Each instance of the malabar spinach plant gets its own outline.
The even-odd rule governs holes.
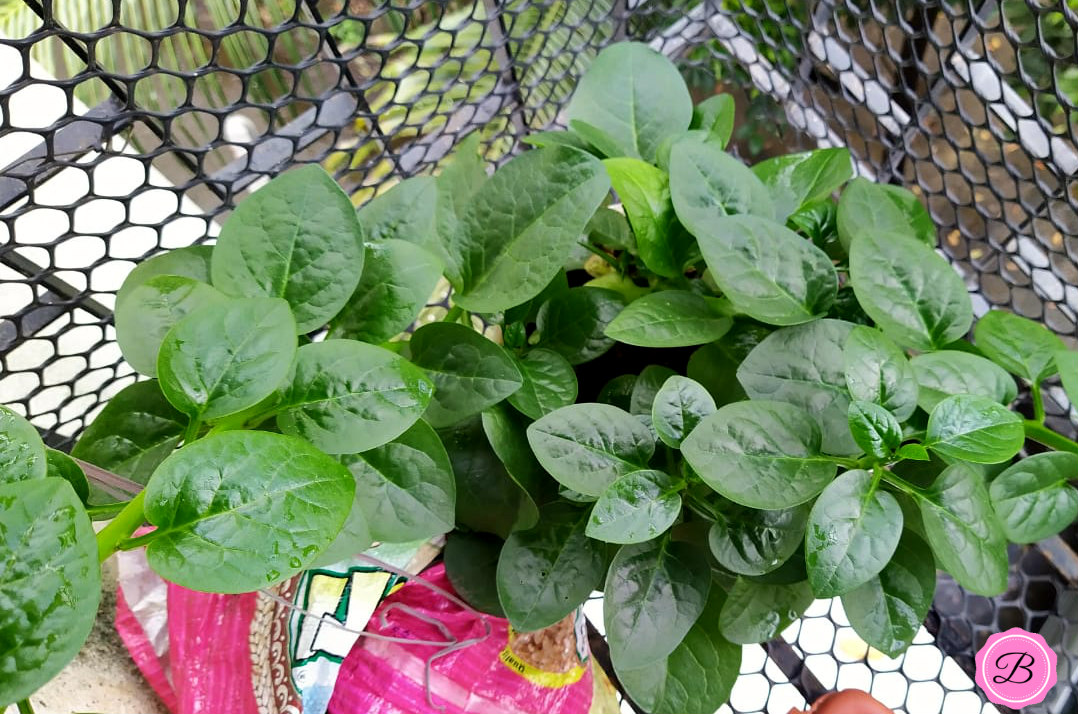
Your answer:
[[[1006,588],[1007,542],[1031,542],[1058,532],[1078,515],[1078,444],[1045,428],[1040,388],[1061,369],[1065,388],[1078,397],[1078,357],[1044,326],[996,311],[973,325],[971,304],[962,280],[936,251],[933,221],[911,193],[854,178],[848,152],[833,148],[746,165],[723,150],[733,130],[733,102],[721,95],[694,106],[674,65],[642,45],[628,43],[600,52],[567,108],[570,130],[532,135],[531,148],[490,175],[471,137],[437,175],[404,180],[357,211],[328,175],[313,166],[286,172],[246,199],[225,222],[215,245],[174,250],[145,261],[131,273],[116,298],[117,339],[129,364],[146,378],[114,395],[67,456],[45,448],[33,427],[9,409],[0,413],[0,704],[21,700],[54,675],[82,646],[98,604],[101,562],[118,550],[144,547],[152,569],[190,589],[248,592],[362,550],[373,541],[409,542],[450,532],[444,556],[454,586],[479,609],[506,616],[519,631],[557,624],[596,590],[605,592],[605,628],[618,676],[636,703],[653,712],[712,712],[727,698],[739,669],[741,644],[770,640],[819,597],[841,597],[854,628],[873,646],[893,656],[908,647],[932,600],[937,566],[973,592],[990,595]],[[87,482],[80,461],[145,485],[131,501],[118,503]],[[443,276],[453,286],[452,306],[441,315],[423,308]],[[1014,411],[1019,379],[1031,389],[1035,406],[1029,419]],[[1015,462],[1027,439],[1054,449]],[[115,516],[95,539],[90,518]]]

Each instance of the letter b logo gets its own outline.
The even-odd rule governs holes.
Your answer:
[[[991,702],[1017,709],[1041,702],[1056,682],[1056,656],[1041,636],[1015,627],[1004,633],[992,635],[976,656],[976,683],[986,694]]]

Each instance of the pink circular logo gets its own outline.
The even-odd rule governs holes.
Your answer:
[[[1028,632],[1020,628],[1013,628],[1005,632],[992,635],[976,655],[976,683],[984,691],[991,702],[1017,709],[1042,702],[1056,682],[1056,655],[1040,635]]]

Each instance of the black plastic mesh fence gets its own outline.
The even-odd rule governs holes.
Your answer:
[[[116,289],[136,262],[159,251],[208,240],[232,205],[266,178],[300,162],[320,162],[360,203],[404,177],[433,170],[461,136],[479,130],[492,162],[512,155],[525,132],[556,125],[576,79],[600,47],[627,37],[645,42],[683,65],[697,98],[734,87],[743,100],[737,147],[749,160],[778,144],[846,145],[865,176],[909,186],[924,200],[940,228],[940,246],[966,278],[978,313],[998,305],[1043,322],[1074,345],[1078,303],[1078,64],[1076,0],[789,0],[259,0],[0,0],[0,400],[30,416],[54,446],[66,446],[111,395],[136,378],[116,347],[110,315]],[[873,687],[891,706],[911,712],[977,712],[982,704],[961,672],[989,633],[1017,624],[1046,632],[1062,655],[1061,685],[1041,711],[1078,712],[1078,605],[1072,536],[1015,552],[1011,592],[994,600],[971,597],[944,581],[928,629],[952,660],[925,667],[924,652],[894,663],[843,646],[842,614],[825,609],[803,621],[785,644],[775,642],[744,679],[762,677],[763,700],[734,697],[735,712],[780,711],[822,687]],[[1048,386],[1047,403],[1058,428],[1070,429],[1068,404],[1057,385]],[[832,629],[805,639],[818,619]],[[886,683],[897,677],[905,683],[895,695]]]

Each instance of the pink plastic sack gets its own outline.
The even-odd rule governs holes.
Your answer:
[[[555,627],[535,633],[514,634],[505,619],[476,614],[412,580],[384,600],[367,626],[367,633],[427,643],[407,644],[368,637],[361,638],[342,665],[328,712],[339,714],[587,714],[591,705],[594,684],[584,620],[577,612]],[[420,577],[445,590],[453,592],[442,564],[425,571]],[[454,641],[462,645],[447,652],[446,641]],[[429,700],[425,680],[429,660]]]

